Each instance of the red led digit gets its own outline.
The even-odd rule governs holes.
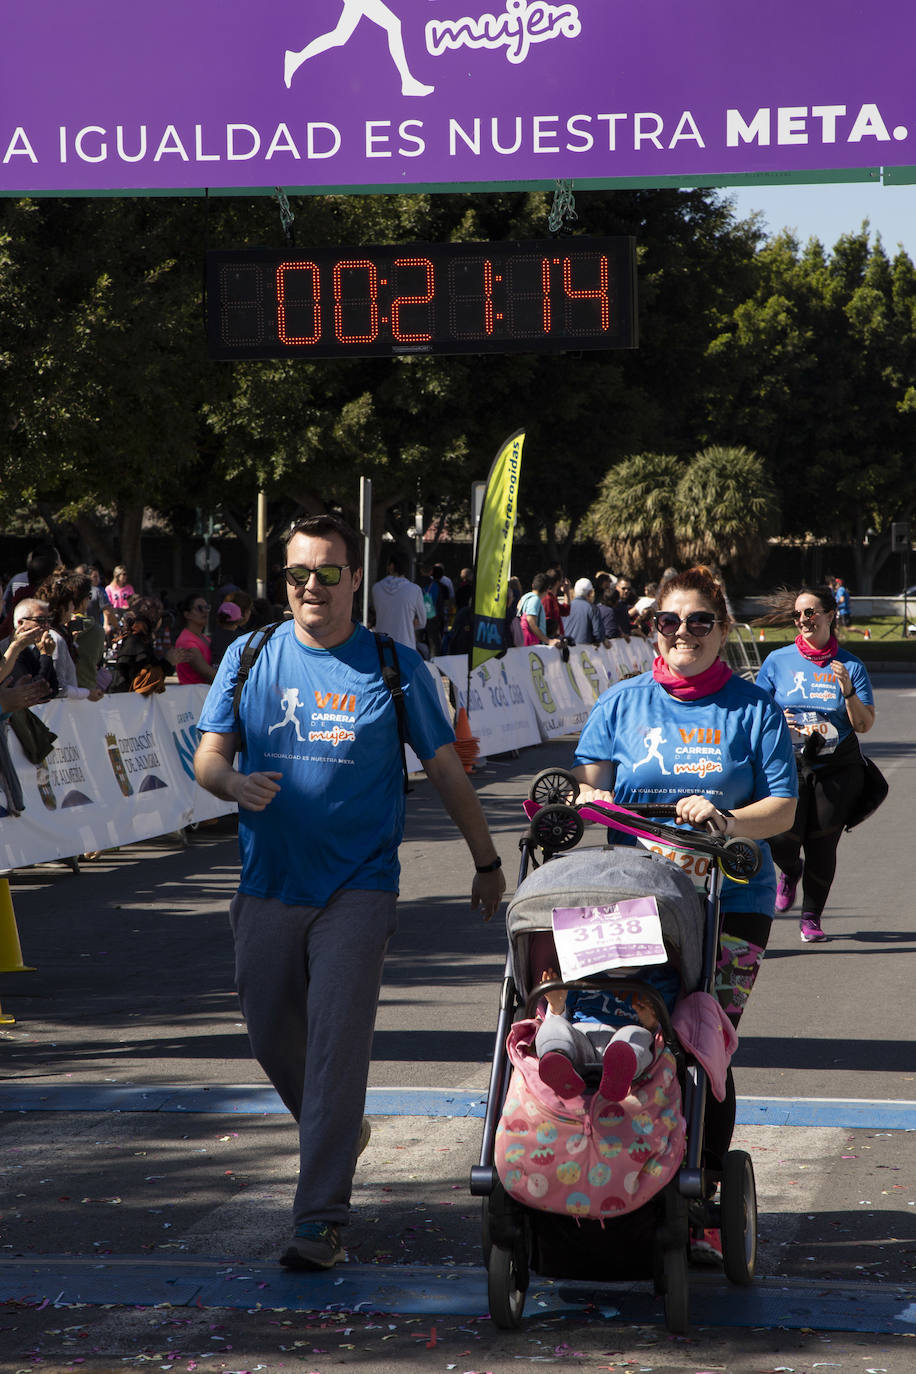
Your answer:
[[[571,282],[571,259],[567,257],[563,261],[563,273],[564,291],[569,299],[582,300],[596,300],[600,302],[602,330],[608,331],[610,323],[610,309],[608,296],[609,278],[608,258],[604,255],[598,255],[600,285],[594,289],[573,289]]]
[[[550,278],[550,270],[551,266],[549,258],[545,257],[542,260],[542,290],[543,330],[545,334],[549,334],[551,329]]]
[[[316,264],[308,261],[288,261],[279,264],[277,268],[277,305],[278,333],[280,342],[288,346],[316,344],[321,333],[320,318],[320,274]],[[302,302],[287,299],[287,274],[297,272],[308,273],[311,279],[312,334],[287,334],[287,310],[293,307],[302,308]]]
[[[335,328],[336,337],[341,343],[352,344],[368,344],[374,342],[379,332],[378,291],[378,272],[375,264],[369,259],[341,260],[334,265],[333,278]],[[368,295],[352,298],[369,304],[369,333],[357,334],[344,333],[342,290],[343,273],[350,270],[365,270],[367,274]]]
[[[492,335],[494,326],[493,293],[493,284],[494,278],[492,262],[487,259],[484,263],[484,286],[485,298],[484,303],[485,331],[486,335]]]
[[[400,342],[408,343],[421,343],[430,342],[432,338],[431,332],[410,332],[402,329],[400,318],[401,307],[416,305],[428,305],[433,301],[435,292],[435,276],[433,262],[427,257],[406,257],[394,259],[394,268],[425,268],[426,278],[426,295],[405,295],[394,297],[391,308],[391,329],[393,337]]]

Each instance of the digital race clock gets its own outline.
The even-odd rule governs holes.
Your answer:
[[[215,250],[207,253],[208,338],[211,356],[220,360],[296,357],[328,358],[629,348],[636,347],[635,240],[630,237],[549,239],[544,241],[401,245],[349,248]]]

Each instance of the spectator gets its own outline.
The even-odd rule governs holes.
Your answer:
[[[545,615],[548,636],[558,637],[564,634],[563,617],[569,613],[569,606],[564,593],[565,579],[561,571],[557,569],[547,571],[548,585],[541,597]],[[560,593],[564,594],[564,604],[562,607],[559,598]]]
[[[216,618],[217,623],[210,637],[210,645],[213,665],[217,666],[230,644],[242,634],[248,632],[253,603],[251,598],[246,592],[236,589],[226,593],[217,611]]]
[[[430,657],[434,657],[441,652],[441,639],[444,627],[445,592],[434,573],[434,567],[426,562],[421,567],[421,586],[424,602],[426,621],[424,635]]]
[[[573,598],[569,611],[563,623],[563,635],[574,644],[600,644],[604,638],[601,619],[594,605],[595,594],[592,582],[586,578],[579,578],[573,587]]]
[[[12,637],[3,643],[3,659],[0,668],[0,680],[8,687],[24,682],[45,683],[45,698],[55,697],[59,690],[53,659],[55,644],[50,632],[51,618],[47,603],[31,597],[18,601],[13,612],[14,627]]]
[[[117,565],[114,569],[111,582],[104,590],[110,605],[117,611],[127,610],[130,602],[130,598],[136,594],[128,579],[128,569],[123,565]]]
[[[851,614],[850,609],[851,605],[849,593],[842,577],[835,577],[834,582],[834,594],[837,612],[837,622],[841,629],[845,629],[849,627],[851,620]]]
[[[27,596],[33,597],[37,595],[38,587],[62,565],[57,549],[51,543],[43,543],[36,546],[29,554],[25,571],[12,576],[5,590],[2,609],[2,622],[0,622],[0,639],[6,638],[11,634],[13,626],[12,612],[16,604]]]
[[[154,638],[156,629],[163,613],[162,603],[154,598],[139,598],[131,609],[125,613],[126,632],[118,642],[111,686],[111,693],[120,693],[139,689],[135,684],[143,681],[142,674],[148,681],[161,673],[162,687],[151,686],[149,690],[163,690],[165,678],[170,675],[176,665],[187,659],[188,651],[173,647],[161,656],[157,651]]]
[[[388,555],[387,576],[373,584],[371,589],[370,600],[375,612],[375,629],[412,648],[416,645],[417,634],[425,629],[427,622],[424,594],[418,586],[406,577],[408,563],[405,554],[398,550],[394,550]]]
[[[542,599],[542,595],[549,585],[547,573],[536,573],[532,580],[531,590],[518,601],[517,614],[522,624],[523,640],[526,645],[540,644],[555,647],[558,641],[548,636],[545,613]]]
[[[215,676],[212,652],[209,639],[205,633],[210,611],[209,604],[202,593],[192,593],[181,602],[179,611],[184,621],[184,627],[180,632],[176,641],[176,647],[187,652],[177,660],[177,673],[179,684],[210,684]]]
[[[86,614],[90,616],[107,631],[113,631],[117,625],[117,617],[112,608],[102,583],[101,575],[97,565],[83,563],[76,566],[75,572],[88,577],[91,585],[89,600]]]
[[[472,602],[474,593],[474,571],[470,568],[463,568],[460,573],[458,585],[455,590],[455,599],[456,609],[460,610],[464,606]]]
[[[49,632],[54,644],[53,661],[59,685],[59,696],[68,699],[87,699],[94,702],[100,700],[105,693],[96,685],[89,687],[80,685],[77,674],[78,652],[70,625],[76,606],[88,600],[90,586],[89,579],[76,574],[66,572],[52,575],[39,589],[39,599],[46,602],[51,620]]]

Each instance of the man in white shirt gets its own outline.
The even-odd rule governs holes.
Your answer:
[[[427,620],[423,594],[420,588],[405,577],[407,562],[405,555],[395,550],[390,556],[388,564],[388,576],[373,585],[370,598],[375,611],[375,629],[387,634],[394,640],[412,648],[416,648],[416,631],[425,628]]]

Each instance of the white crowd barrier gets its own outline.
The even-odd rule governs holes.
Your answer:
[[[174,832],[191,824],[235,811],[235,805],[213,798],[194,781],[192,760],[198,737],[196,725],[207,688],[170,684],[164,694],[146,698],[130,693],[114,695],[97,702],[58,700],[33,709],[57,736],[53,751],[37,766],[28,760],[12,730],[7,735],[10,755],[21,785],[24,805],[20,814],[12,814],[0,787],[0,874],[32,864],[76,856]],[[523,748],[580,730],[596,698],[611,683],[651,667],[653,651],[644,640],[614,641],[609,648],[571,647],[567,663],[558,649],[514,648],[471,672],[469,692],[466,656],[439,657],[432,665],[444,701],[442,674],[453,684],[457,706],[466,708],[472,733],[479,739],[481,757]],[[408,748],[408,769],[418,771],[422,764]]]
[[[8,872],[19,867],[105,849],[169,833],[234,810],[235,805],[217,800],[196,784],[191,763],[198,736],[196,724],[206,692],[205,687],[170,685],[165,693],[147,698],[130,692],[107,697],[99,702],[56,700],[32,709],[58,737],[52,751],[38,766],[28,761],[12,731],[8,732],[9,751],[21,785],[24,807],[19,816],[11,815],[0,791],[0,870]]]
[[[580,731],[597,697],[612,683],[650,668],[655,650],[645,639],[613,640],[608,648],[573,646],[565,663],[559,649],[521,647],[509,649],[502,657],[491,659],[471,673],[469,691],[467,661],[465,655],[440,657],[433,662],[453,683],[459,707],[467,708],[471,733],[479,739],[481,757],[521,748]]]

